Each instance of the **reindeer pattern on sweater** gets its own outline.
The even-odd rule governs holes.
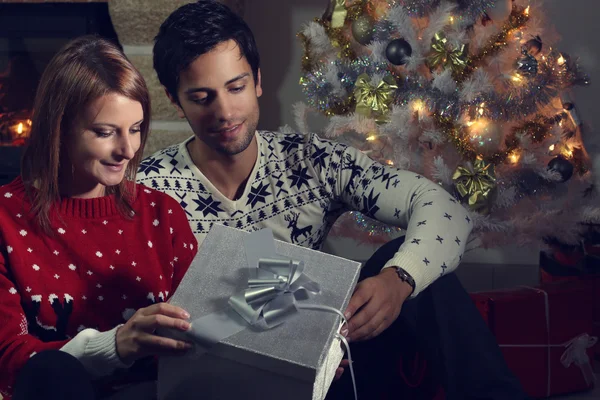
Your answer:
[[[385,223],[407,229],[405,244],[387,266],[400,265],[410,273],[417,283],[416,294],[438,277],[453,270],[460,261],[472,225],[466,211],[458,201],[441,187],[418,174],[377,163],[360,151],[340,143],[323,139],[315,134],[293,134],[263,131],[257,131],[258,153],[257,160],[240,197],[232,200],[221,194],[194,164],[186,147],[194,137],[160,151],[143,160],[137,174],[138,182],[168,194],[177,200],[186,213],[191,227],[200,244],[213,224],[217,223],[247,231],[271,228],[277,240],[320,250],[332,226],[340,215],[348,211],[357,211]]]

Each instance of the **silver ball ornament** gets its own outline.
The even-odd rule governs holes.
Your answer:
[[[503,22],[507,20],[512,11],[512,0],[496,0],[493,5],[486,9],[486,13],[494,22],[499,23]]]
[[[370,16],[366,15],[362,15],[355,19],[352,23],[351,29],[353,36],[356,41],[362,45],[367,45],[373,40],[374,34],[374,26],[375,22]]]
[[[542,51],[543,45],[541,37],[538,35],[531,39],[526,42],[523,47],[524,51],[533,56],[537,55]]]
[[[520,75],[530,78],[535,76],[538,72],[538,62],[536,58],[532,55],[528,53],[524,47],[522,57],[518,59],[515,66],[518,71]]]
[[[484,155],[490,155],[499,150],[503,137],[503,129],[502,125],[494,121],[488,120],[479,120],[469,127],[469,139],[475,150]]]

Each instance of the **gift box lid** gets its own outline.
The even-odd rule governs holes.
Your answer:
[[[340,325],[340,316],[326,312],[302,309],[282,324],[272,329],[262,330],[250,327],[223,340],[209,349],[210,353],[248,365],[309,382],[314,382],[318,370],[325,359]],[[229,227],[215,224],[207,235],[183,280],[169,302],[190,312],[192,323],[195,319],[229,308],[228,301],[231,296],[247,288],[248,275],[244,241],[250,233]],[[304,274],[321,286],[321,292],[299,303],[326,305],[344,312],[358,279],[361,264],[356,262],[299,246],[275,240],[276,254],[304,262]],[[203,352],[199,350],[185,356],[189,360],[203,357]]]

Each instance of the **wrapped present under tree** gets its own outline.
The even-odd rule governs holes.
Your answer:
[[[544,284],[537,287],[521,287],[516,289],[476,293],[471,295],[486,322],[496,337],[509,367],[520,380],[526,393],[535,398],[540,398],[586,390],[594,386],[594,376],[590,360],[591,348],[598,339],[592,336],[592,306],[589,300],[592,288],[588,282],[579,281]]]

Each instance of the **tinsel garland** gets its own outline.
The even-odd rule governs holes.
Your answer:
[[[369,75],[384,73],[388,71],[388,64],[382,62],[378,63],[374,62],[368,57],[364,56],[355,59],[351,61],[347,60],[339,60],[333,61],[331,66],[336,70],[345,95],[341,97],[332,96],[331,91],[332,87],[330,82],[326,80],[326,70],[329,65],[324,65],[306,73],[300,78],[300,84],[310,106],[328,116],[335,115],[344,115],[354,111],[355,99],[353,94],[354,90],[354,85],[359,75],[365,73]]]
[[[542,143],[546,138],[551,128],[551,126],[558,123],[567,117],[567,113],[563,112],[553,117],[547,117],[542,115],[538,115],[531,119],[513,128],[513,133],[515,134],[522,133],[530,137],[532,143]]]
[[[461,25],[466,27],[473,24],[480,18],[486,15],[486,11],[493,7],[498,0],[454,0],[454,2],[458,4],[458,10],[457,14],[460,19]],[[434,12],[441,3],[441,0],[396,0],[407,12],[411,17],[420,18],[425,17]]]
[[[399,2],[411,17],[417,17],[419,18],[424,17],[432,13],[440,4],[442,0],[400,0]]]
[[[350,213],[357,224],[366,231],[370,235],[382,235],[380,234],[388,235],[395,234],[401,232],[403,230],[392,225],[384,224],[370,218],[366,218],[362,213],[356,212],[350,212]]]
[[[472,101],[465,104],[464,108],[475,107],[482,103],[486,103],[486,116],[495,121],[509,121],[527,118],[552,102],[559,94],[563,90],[575,85],[585,85],[589,84],[589,78],[581,70],[580,66],[576,63],[569,63],[565,61],[560,67],[558,61],[562,55],[556,52],[551,52],[540,61],[538,74],[532,78],[526,78],[518,77],[519,82],[514,84],[508,94],[495,92],[478,94]]]
[[[503,0],[456,0],[459,6],[459,10],[457,13],[459,16],[463,26],[468,26],[474,23],[479,19],[486,15],[486,11],[490,9],[499,1],[505,1]]]
[[[525,26],[529,19],[529,16],[527,11],[515,5],[512,10],[507,22],[503,26],[500,32],[490,38],[485,46],[480,49],[477,54],[469,56],[466,68],[455,75],[455,79],[459,82],[461,82],[468,78],[486,59],[495,55],[508,46],[507,40],[508,36],[514,31]]]
[[[315,68],[313,64],[316,61],[312,59],[309,54],[310,41],[309,40],[304,33],[300,32],[297,35],[301,43],[303,51],[303,55],[301,61],[301,67],[303,74],[313,70]]]
[[[519,142],[517,138],[514,134],[509,134],[505,139],[505,149],[497,151],[490,155],[485,156],[479,153],[473,146],[468,136],[461,127],[457,126],[451,118],[448,118],[439,113],[434,113],[433,118],[437,128],[441,130],[449,141],[453,144],[464,160],[473,161],[479,157],[489,163],[497,165],[504,162],[512,152],[516,150],[519,146]]]
[[[403,229],[381,223],[365,216],[359,212],[350,212],[340,216],[332,228],[329,235],[336,236],[341,236],[353,239],[360,242],[364,241],[366,233],[368,239],[368,243],[373,244],[383,244],[402,233]]]
[[[461,114],[483,103],[486,103],[486,117],[499,122],[524,119],[546,106],[564,89],[577,84],[589,84],[589,78],[581,72],[578,64],[565,62],[558,72],[556,68],[561,53],[550,53],[540,62],[538,75],[530,79],[522,78],[523,82],[514,84],[508,95],[494,92],[477,94],[471,102],[461,102],[456,92],[446,94],[434,88],[418,74],[410,74],[403,77],[397,90],[395,104],[406,105],[416,99],[423,101],[429,109],[457,119]],[[310,105],[327,115],[342,115],[353,111],[353,99],[352,94],[354,83],[362,72],[370,75],[389,72],[389,66],[383,62],[375,63],[368,55],[351,60],[337,60],[332,63],[340,75],[340,81],[347,94],[341,98],[331,98],[331,85],[324,76],[329,65],[322,65],[304,74],[300,82]]]

